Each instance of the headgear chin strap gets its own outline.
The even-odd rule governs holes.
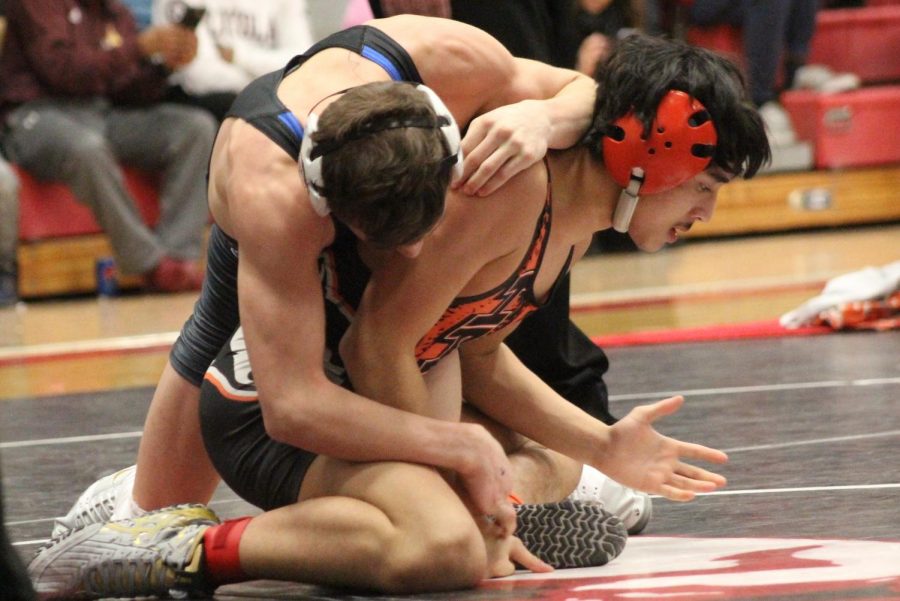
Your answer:
[[[324,184],[322,173],[322,162],[324,155],[336,150],[347,142],[384,130],[408,127],[431,128],[435,127],[433,120],[427,118],[413,117],[406,119],[389,120],[361,128],[359,133],[344,139],[337,144],[332,141],[325,141],[319,144],[313,141],[313,134],[318,130],[318,116],[314,113],[309,113],[300,150],[300,163],[311,205],[319,216],[327,216],[330,211],[327,199],[323,194]],[[452,165],[451,181],[455,181],[462,175],[463,155],[460,143],[461,135],[455,120],[447,107],[435,92],[423,84],[417,84],[416,89],[424,93],[437,116],[437,125],[440,129],[450,153],[445,161]]]
[[[654,194],[674,188],[706,169],[713,157],[717,140],[717,133],[708,112],[700,102],[681,91],[671,89],[661,100],[649,133],[645,137],[643,124],[632,111],[615,121],[603,139],[603,151],[604,163],[614,181],[623,188],[613,219],[613,228],[620,232],[627,232],[640,194]]]

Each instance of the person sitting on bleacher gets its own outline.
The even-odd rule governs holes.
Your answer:
[[[81,202],[88,206],[109,238],[121,273],[143,275],[147,289],[168,292],[199,289],[203,276],[197,265],[208,215],[204,174],[216,129],[215,119],[200,109],[159,102],[169,74],[189,62],[196,53],[196,37],[191,30],[173,25],[149,28],[139,34],[130,11],[117,0],[16,0],[5,2],[7,28],[0,64],[0,113],[5,125],[3,144],[6,156],[39,180],[63,182]],[[160,219],[154,231],[144,223],[124,183],[121,164],[160,173]]]
[[[810,168],[812,162],[810,149],[796,148],[797,140],[790,118],[779,102],[779,92],[792,86],[795,74],[806,63],[815,26],[819,0],[692,0],[688,10],[688,22],[701,27],[720,25],[732,25],[742,28],[743,49],[752,100],[759,109],[767,128],[774,158],[769,170]],[[778,85],[779,61],[782,61],[782,86]]]

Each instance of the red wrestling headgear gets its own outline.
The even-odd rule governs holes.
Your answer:
[[[700,102],[681,91],[671,90],[661,100],[648,137],[644,137],[644,125],[632,112],[616,120],[603,140],[603,157],[605,165],[615,182],[624,188],[628,187],[634,168],[643,170],[643,183],[640,188],[640,194],[652,194],[674,188],[707,168],[713,156],[717,139],[717,133],[708,112]]]

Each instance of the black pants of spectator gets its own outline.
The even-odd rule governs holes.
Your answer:
[[[529,315],[506,341],[508,345],[526,366],[562,396],[596,418],[608,424],[613,424],[617,420],[609,413],[607,389],[603,377],[609,366],[605,353],[584,334],[569,318],[570,307],[569,280],[568,275],[557,293],[548,305]]]
[[[735,25],[742,27],[743,45],[747,66],[751,97],[758,107],[777,98],[776,81],[779,63],[783,56],[784,74],[783,88],[791,87],[796,70],[806,62],[815,28],[819,0],[694,0],[689,10],[689,19],[692,24],[703,26],[723,24]]]
[[[12,546],[6,533],[3,506],[2,481],[2,474],[0,474],[0,600],[5,601],[31,601],[36,598],[26,571],[21,559],[16,551]]]

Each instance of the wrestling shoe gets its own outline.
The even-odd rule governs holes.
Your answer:
[[[55,519],[51,537],[57,538],[67,531],[95,523],[104,523],[113,519],[118,504],[130,501],[137,466],[131,466],[101,478],[89,486],[80,496],[69,510],[65,516]]]
[[[527,504],[516,506],[517,526],[515,534],[531,553],[555,568],[561,569],[598,566],[606,564],[621,553],[627,540],[626,528],[618,517],[604,510],[599,503],[589,502],[563,501],[559,503],[543,504]]]
[[[110,597],[176,596],[182,598],[188,596],[212,595],[202,576],[202,536],[209,527],[219,523],[217,516],[204,505],[180,505],[148,513],[135,519],[91,524],[66,532],[40,549],[30,563],[28,571],[40,599],[94,599]]]
[[[629,535],[637,535],[645,529],[652,516],[652,501],[649,495],[625,486],[610,478],[595,468],[588,466],[584,466],[580,482],[573,493],[565,500],[576,501],[591,501],[600,503],[605,510],[619,517],[624,524]]]

